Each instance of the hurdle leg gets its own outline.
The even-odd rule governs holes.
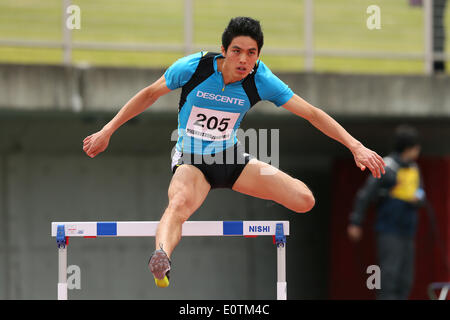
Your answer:
[[[283,244],[285,245],[281,245],[277,247],[277,300],[287,300],[287,293],[286,270],[286,243]]]
[[[58,261],[59,259],[58,268],[58,285],[57,289],[58,295],[58,300],[66,300],[68,299],[67,278],[67,246],[62,247],[58,248]]]
[[[438,300],[446,300],[447,294],[449,290],[449,286],[444,286],[441,290]]]

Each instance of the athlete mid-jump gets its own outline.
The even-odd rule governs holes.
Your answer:
[[[230,21],[222,36],[221,54],[199,52],[180,59],[167,69],[163,76],[149,86],[140,91],[126,103],[114,118],[99,131],[85,138],[83,142],[83,150],[91,159],[107,148],[112,134],[123,124],[149,107],[160,97],[178,88],[182,88],[178,116],[178,138],[171,165],[173,176],[168,189],[169,203],[162,216],[156,234],[156,249],[151,256],[149,266],[158,287],[168,286],[172,252],[181,239],[182,225],[202,204],[210,190],[216,188],[228,188],[251,196],[274,201],[295,212],[306,212],[312,209],[315,203],[314,195],[303,182],[246,153],[236,137],[236,131],[247,111],[260,100],[268,100],[307,120],[323,133],[345,145],[352,153],[357,166],[362,170],[369,169],[374,177],[379,178],[385,172],[383,158],[352,137],[348,132],[326,113],[310,104],[297,95],[266,66],[259,58],[263,44],[263,34],[259,21],[246,17],[236,17]],[[211,162],[211,155],[224,161]]]

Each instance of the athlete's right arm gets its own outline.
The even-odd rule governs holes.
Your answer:
[[[87,137],[83,141],[83,150],[88,156],[92,158],[105,150],[108,146],[111,135],[122,125],[142,112],[154,103],[160,97],[171,91],[167,86],[164,75],[149,86],[141,90],[124,105],[114,118],[99,131]]]

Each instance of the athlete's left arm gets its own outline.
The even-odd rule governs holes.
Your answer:
[[[320,109],[315,107],[297,95],[295,93],[292,98],[281,107],[309,121],[314,126],[328,136],[338,141],[347,147],[352,152],[356,164],[361,170],[365,170],[366,166],[370,170],[373,176],[377,178],[381,178],[381,173],[385,175],[385,164],[382,158],[375,152],[367,148],[360,142],[354,138],[336,121],[326,113]]]

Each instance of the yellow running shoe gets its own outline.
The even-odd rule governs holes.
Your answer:
[[[157,287],[161,288],[165,288],[169,286],[169,278],[166,273],[163,280],[157,279],[155,276],[154,280],[155,278],[155,283]]]
[[[169,275],[171,267],[171,262],[167,255],[162,248],[154,251],[149,260],[148,264],[151,271],[154,277],[156,286],[161,288],[165,288],[169,286]]]

